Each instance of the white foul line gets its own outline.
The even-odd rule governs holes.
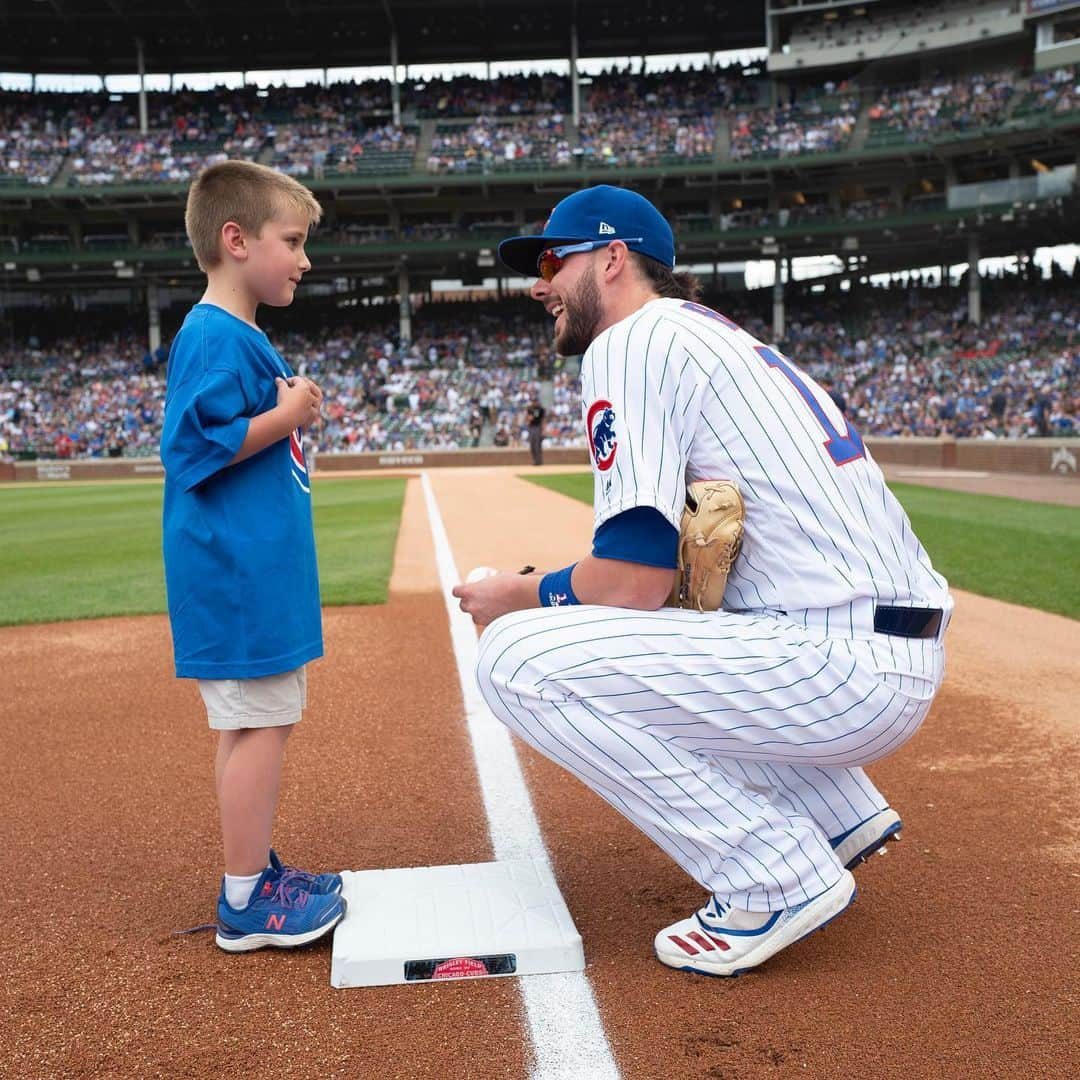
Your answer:
[[[550,862],[510,735],[491,713],[478,690],[474,674],[478,645],[474,625],[450,592],[460,579],[427,471],[420,473],[431,528],[437,567],[449,619],[451,636],[463,696],[465,713],[496,861],[532,858],[550,868]],[[532,975],[519,979],[534,1050],[531,1080],[578,1080],[583,1076],[605,1080],[616,1080],[619,1074],[601,1022],[590,983],[582,971],[550,975]]]

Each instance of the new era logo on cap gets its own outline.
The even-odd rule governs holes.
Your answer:
[[[623,239],[631,250],[656,260],[669,267],[675,266],[674,239],[670,225],[655,206],[637,192],[609,185],[596,185],[566,196],[553,210],[539,235],[518,236],[502,241],[499,246],[499,256],[507,266],[525,276],[536,276],[538,259],[545,249],[588,241],[601,244]]]

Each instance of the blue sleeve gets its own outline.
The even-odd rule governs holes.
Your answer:
[[[166,407],[161,444],[161,457],[166,474],[185,491],[190,491],[229,464],[242,445],[248,430],[250,409],[239,374],[234,371],[219,369],[208,371],[199,378],[193,378],[180,387]]]
[[[646,565],[673,569],[677,568],[678,532],[659,511],[651,507],[639,506],[622,512],[604,522],[594,534],[592,553],[594,557],[620,560]]]

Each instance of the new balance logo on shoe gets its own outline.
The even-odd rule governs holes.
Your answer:
[[[599,225],[599,235],[613,235],[616,233],[616,229],[608,223],[601,221]]]
[[[274,855],[277,866],[268,866],[260,876],[252,901],[242,910],[232,909],[227,901],[223,880],[218,902],[217,946],[229,952],[244,952],[268,946],[289,948],[307,944],[325,935],[345,916],[345,900],[335,891],[317,891],[323,887],[341,887],[339,875],[315,875],[282,866]]]

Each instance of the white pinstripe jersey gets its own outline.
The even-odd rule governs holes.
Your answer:
[[[723,607],[734,610],[827,608],[863,597],[917,606],[950,607],[945,579],[936,573],[876,463],[826,392],[791,362],[718,313],[697,304],[658,298],[599,335],[582,358],[582,405],[593,465],[595,527],[632,506],[653,506],[678,529],[688,481],[729,478],[737,482],[746,502],[746,530],[742,552],[729,578]]]

